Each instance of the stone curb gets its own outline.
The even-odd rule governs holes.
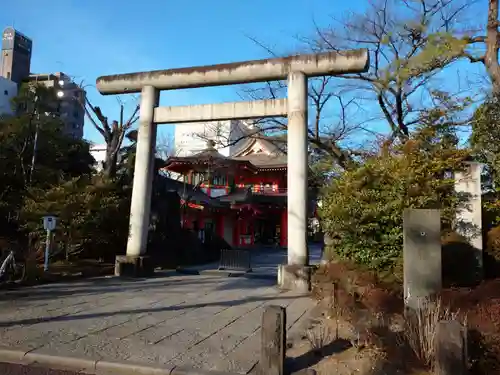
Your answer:
[[[66,370],[96,375],[129,375],[133,374],[142,375],[240,375],[242,374],[226,373],[191,368],[177,367],[156,367],[130,362],[119,362],[60,356],[47,354],[35,353],[29,351],[17,350],[0,347],[0,362],[11,363],[23,365],[37,365],[54,369]]]
[[[65,357],[50,355],[38,353],[27,352],[24,356],[23,360],[23,364],[37,364],[44,367],[54,368],[64,370],[70,370],[78,372],[83,372],[92,373],[96,374],[95,370],[96,368],[96,361],[94,360],[78,358]]]
[[[175,367],[170,374],[171,375],[244,375],[240,373],[230,373],[215,371],[211,371],[198,369],[181,367]]]
[[[95,375],[108,374],[124,374],[157,375],[169,375],[173,374],[174,368],[165,368],[151,367],[143,364],[125,363],[106,361],[96,361],[95,366]]]
[[[25,357],[26,352],[21,350],[16,350],[8,349],[3,347],[1,348],[0,349],[0,362],[13,363],[23,363],[24,355]]]

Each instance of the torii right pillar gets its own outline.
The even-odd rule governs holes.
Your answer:
[[[283,288],[306,292],[310,290],[312,269],[309,264],[309,254],[307,241],[308,175],[308,117],[307,76],[301,71],[292,71],[288,77],[288,124],[287,145],[288,165],[287,180],[288,192],[287,196],[288,236],[288,260],[287,265],[280,265],[278,272],[278,283]]]

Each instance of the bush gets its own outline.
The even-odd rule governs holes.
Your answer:
[[[500,225],[489,230],[487,234],[486,245],[484,256],[484,269],[486,277],[496,277],[500,275]]]
[[[442,268],[443,284],[445,287],[452,286],[471,286],[476,284],[480,279],[480,265],[477,258],[478,250],[471,245],[467,239],[454,231],[448,231],[442,237]]]
[[[500,261],[500,225],[493,228],[488,232],[487,237],[487,245],[486,250],[489,255],[496,261]]]
[[[25,198],[21,216],[25,228],[36,241],[43,242],[45,237],[41,218],[45,215],[52,214],[58,217],[56,230],[54,232],[53,260],[59,259],[84,258],[103,259],[111,262],[116,255],[124,252],[128,235],[129,194],[117,184],[96,177],[91,180],[79,178],[54,186],[49,189],[31,189],[29,196]]]
[[[418,359],[427,367],[433,367],[435,359],[435,342],[437,330],[439,322],[444,321],[457,320],[458,314],[451,312],[449,308],[441,304],[440,298],[434,300],[430,299],[424,299],[420,301],[418,308],[411,312],[409,310],[405,318],[404,329],[403,334],[404,342],[410,346]],[[466,325],[466,323],[462,322],[460,323]]]
[[[408,208],[426,208],[441,209],[444,228],[452,227],[452,223],[461,200],[454,192],[454,180],[447,172],[459,169],[468,154],[466,150],[460,150],[435,128],[423,128],[402,146],[383,146],[378,154],[365,159],[359,167],[345,172],[331,182],[323,193],[321,215],[323,228],[326,233],[337,239],[327,250],[327,254],[352,261],[378,271],[392,272],[401,268],[403,241],[403,209]]]

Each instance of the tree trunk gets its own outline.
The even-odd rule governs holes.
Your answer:
[[[116,177],[118,157],[118,151],[117,151],[119,140],[119,134],[114,132],[113,132],[111,136],[111,141],[107,142],[106,151],[106,157],[104,165],[104,175],[108,178],[112,178]]]
[[[108,178],[113,178],[116,176],[117,168],[117,155],[113,153],[108,153],[107,151],[106,156],[106,160],[104,164],[104,171],[103,169],[104,175]]]
[[[498,30],[499,0],[489,0],[486,43],[486,52],[484,62],[491,80],[492,86],[493,95],[500,94],[500,70],[498,54],[499,52],[499,32]]]

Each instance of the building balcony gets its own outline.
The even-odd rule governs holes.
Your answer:
[[[286,195],[287,193],[287,188],[281,188],[269,186],[253,186],[252,185],[251,190],[253,194],[268,195]]]

